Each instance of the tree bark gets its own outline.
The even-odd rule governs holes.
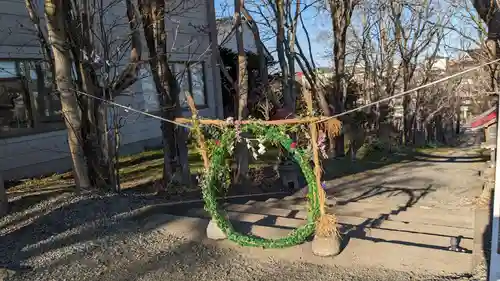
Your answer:
[[[247,21],[252,23],[251,26],[252,34],[253,34],[256,45],[257,52],[259,56],[259,69],[262,87],[262,91],[275,107],[278,108],[280,107],[280,103],[278,101],[276,97],[270,90],[268,71],[267,60],[266,58],[265,47],[260,37],[260,32],[257,23],[253,19],[250,13],[243,6],[242,11],[245,16]]]
[[[62,106],[62,110],[68,132],[68,142],[73,164],[73,170],[75,181],[77,188],[86,188],[90,187],[90,183],[84,158],[81,150],[82,134],[82,126],[81,113],[79,110],[77,100],[72,81],[71,70],[72,63],[68,39],[64,23],[68,15],[65,13],[64,0],[45,0],[45,13],[47,20],[48,35],[52,46],[52,52],[54,57],[55,75],[56,82],[60,96]]]
[[[284,25],[285,23],[284,0],[276,0],[276,9],[275,9],[277,24],[277,34],[276,38],[277,42],[277,53],[281,71],[281,90],[283,94],[283,99],[285,107],[292,109],[294,108],[292,95],[291,97],[290,92],[290,87],[289,74],[290,76],[289,69],[286,59],[287,56],[285,50],[285,29]]]
[[[248,76],[246,54],[245,54],[242,30],[242,23],[241,18],[242,8],[244,5],[244,0],[235,0],[235,8],[234,15],[237,47],[238,51],[238,65],[237,78],[238,78],[236,91],[238,100],[237,116],[238,120],[244,120],[248,115]],[[235,150],[236,154],[237,168],[235,179],[236,182],[240,182],[246,178],[249,170],[249,152],[247,148],[245,139],[242,139],[236,146]]]
[[[180,88],[176,78],[171,69],[168,63],[167,44],[167,37],[164,20],[165,14],[165,3],[161,0],[139,0],[139,8],[143,21],[143,27],[150,58],[149,62],[152,76],[154,81],[160,103],[162,117],[169,120],[173,120],[177,117],[181,115],[181,111],[179,101]],[[174,173],[182,172],[183,183],[190,186],[190,173],[187,161],[187,151],[186,134],[183,128],[177,128],[170,122],[162,122],[161,128],[162,132],[164,158],[163,177],[163,188],[172,182]]]
[[[347,95],[347,84],[345,70],[346,44],[347,32],[355,4],[355,0],[342,0],[338,1],[330,0],[330,5],[331,17],[334,35],[334,43],[333,45],[335,73],[334,84],[334,89],[335,93],[332,93],[331,101],[334,107],[334,114],[342,113],[345,109],[345,103]],[[345,135],[342,133],[335,138],[335,156],[345,156],[344,143]]]

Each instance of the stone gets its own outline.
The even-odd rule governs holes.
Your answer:
[[[341,238],[339,237],[321,237],[315,236],[312,242],[312,251],[314,255],[323,257],[334,256],[340,254],[341,250]]]
[[[291,162],[285,162],[279,166],[278,170],[280,177],[282,186],[286,189],[291,190],[295,190],[299,188],[299,181],[298,174],[301,172],[295,164]]]
[[[208,238],[214,240],[222,240],[227,238],[226,234],[219,228],[217,224],[214,220],[210,220],[210,221],[207,227],[206,232]]]
[[[7,281],[11,279],[10,277],[14,276],[16,273],[17,272],[11,269],[5,268],[1,267],[3,268],[0,268],[0,281]]]

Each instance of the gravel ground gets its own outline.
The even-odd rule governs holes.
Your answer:
[[[99,280],[103,281],[128,280],[190,280],[224,281],[233,280],[237,281],[250,280],[278,280],[282,281],[295,280],[323,280],[336,281],[361,280],[365,281],[374,280],[470,280],[467,278],[463,279],[458,276],[453,276],[442,278],[375,269],[353,269],[318,266],[304,263],[290,263],[274,260],[253,260],[237,254],[229,250],[224,250],[187,241],[181,238],[167,236],[154,233],[131,236],[118,235],[94,241],[85,249],[81,249],[70,255],[57,260],[47,261],[45,265],[30,272],[16,276],[9,280]]]
[[[87,193],[80,195],[70,194],[60,195],[49,200],[44,200],[24,211],[11,214],[0,220],[0,264],[16,267],[28,267],[3,280],[58,280],[98,280],[102,281],[133,280],[205,280],[209,281],[224,280],[344,280],[374,280],[460,280],[479,280],[481,273],[473,278],[469,276],[424,276],[417,273],[406,273],[379,269],[357,268],[342,268],[273,260],[258,260],[243,256],[235,251],[189,241],[184,238],[168,236],[155,230],[145,231],[142,226],[146,221],[133,216],[138,208],[155,202],[151,199],[111,194],[95,194]]]

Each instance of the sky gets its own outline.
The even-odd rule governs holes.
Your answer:
[[[306,26],[315,28],[308,28],[308,32],[310,33],[311,46],[313,57],[317,66],[329,66],[331,63],[331,59],[326,58],[325,56],[332,48],[331,42],[324,39],[329,36],[327,35],[330,29],[331,31],[331,25],[329,17],[326,15],[319,15],[314,9],[310,8],[304,11],[302,15]],[[234,8],[233,1],[221,0],[215,0],[215,4],[216,12],[218,17],[225,16],[232,16],[233,10]],[[301,45],[309,59],[309,53],[307,50],[307,38],[301,27],[297,33],[297,40],[304,43]],[[266,35],[262,35],[265,44],[268,49],[276,59],[275,45],[276,46],[275,38],[269,40],[265,40]],[[262,21],[257,14],[252,13],[252,15],[257,22]],[[263,26],[259,26],[261,33],[265,33]],[[247,9],[251,10],[253,8],[249,5]],[[303,3],[311,2],[303,0]],[[325,37],[322,41],[319,37]]]
[[[459,33],[465,33],[473,37],[477,37],[477,32],[473,26],[468,13],[472,8],[469,2],[461,2],[460,6],[452,6],[446,2],[451,0],[434,0],[437,8],[451,15],[450,22],[454,29],[459,30],[459,32],[446,29],[446,37],[443,46],[439,50],[438,55],[444,56],[455,57],[459,49],[474,48],[475,44],[468,42],[464,42],[464,37]],[[312,54],[317,67],[331,67],[332,63],[332,58],[331,56],[333,47],[331,37],[331,20],[326,11],[320,12],[313,8],[308,8],[302,14],[304,21],[310,36]],[[232,0],[215,0],[215,7],[218,16],[232,16],[234,6]],[[300,44],[306,53],[307,51],[307,40],[303,29],[299,28],[297,35],[297,40],[304,43]],[[266,46],[276,58],[275,45],[275,39],[264,41]],[[251,13],[257,22],[262,21],[256,13]],[[306,5],[314,0],[301,0]],[[259,25],[261,33],[265,32],[262,25]],[[251,4],[247,4],[247,9],[252,10]],[[253,0],[247,0],[248,3]],[[307,52],[306,56],[310,57]],[[467,9],[464,5],[468,5]],[[264,39],[265,35],[261,35]]]

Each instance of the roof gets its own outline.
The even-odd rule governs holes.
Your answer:
[[[218,34],[218,42],[219,46],[222,46],[230,41],[235,34],[234,24],[233,17],[225,17],[216,19],[216,22]],[[251,33],[252,23],[243,15],[241,16],[242,22],[249,28],[247,29],[243,28],[243,32],[249,29]],[[271,62],[273,62],[274,58],[269,51],[263,43],[263,48],[265,53],[266,59]],[[249,50],[244,50],[252,53],[256,53],[256,52]],[[237,51],[233,48],[228,48],[234,51]],[[252,33],[251,38],[254,38]],[[255,40],[252,42],[256,44]]]
[[[497,107],[493,107],[488,110],[477,116],[471,121],[470,126],[472,130],[478,130],[496,123],[497,117]]]

